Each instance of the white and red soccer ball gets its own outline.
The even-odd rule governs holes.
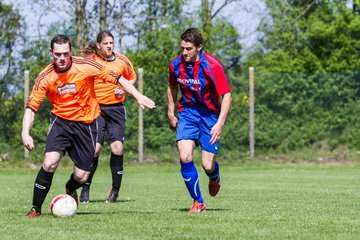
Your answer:
[[[53,215],[59,217],[69,217],[75,215],[77,208],[77,204],[75,200],[70,196],[66,194],[60,194],[53,199],[50,205],[50,210]]]

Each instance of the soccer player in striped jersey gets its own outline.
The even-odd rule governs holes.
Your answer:
[[[34,187],[32,207],[30,211],[26,216],[31,218],[40,216],[42,205],[51,186],[54,173],[63,155],[67,152],[75,165],[74,170],[65,186],[66,193],[70,195],[78,202],[76,190],[86,182],[91,170],[97,137],[97,119],[100,114],[100,108],[95,97],[94,86],[94,79],[99,78],[111,82],[115,85],[119,84],[137,100],[141,107],[155,108],[155,103],[150,99],[140,93],[123,77],[117,73],[96,62],[77,57],[71,56],[71,43],[68,37],[64,35],[56,35],[50,42],[50,51],[54,60],[37,76],[32,92],[28,98],[22,124],[22,138],[24,146],[30,150],[34,149],[34,143],[30,133],[34,120],[35,114],[46,95],[53,107],[50,118],[50,124],[47,136],[44,160],[35,180]]]
[[[176,139],[180,157],[181,171],[184,181],[190,195],[194,200],[189,212],[201,212],[206,210],[203,198],[200,191],[198,172],[195,166],[193,158],[193,154],[195,146],[201,145],[201,152],[202,166],[209,179],[209,194],[214,197],[220,191],[220,180],[219,165],[216,160],[216,156],[219,150],[219,142],[221,138],[223,128],[231,103],[231,96],[230,87],[224,71],[222,63],[216,58],[203,50],[203,41],[201,32],[196,28],[188,28],[181,36],[181,54],[171,61],[169,68],[169,73],[167,94],[168,100],[168,120],[170,128],[176,132]],[[175,115],[175,106],[179,87],[182,95],[177,105],[178,109],[178,119]],[[218,99],[222,97],[221,103]]]
[[[101,109],[101,114],[99,118],[99,135],[94,158],[94,164],[89,177],[82,189],[80,196],[80,202],[85,203],[89,203],[90,187],[93,176],[96,170],[100,153],[104,142],[105,134],[109,142],[111,151],[110,160],[110,167],[112,178],[112,187],[110,188],[106,203],[113,203],[117,200],[122,181],[123,169],[123,146],[125,131],[126,110],[124,105],[125,95],[123,89],[119,86],[114,85],[108,82],[104,82],[99,78],[95,78],[95,86],[94,86],[96,97]],[[82,51],[84,56],[101,64],[118,73],[127,79],[129,83],[134,84],[136,80],[136,74],[130,61],[126,56],[114,52],[114,37],[110,31],[101,31],[97,36],[96,43],[91,43],[87,48]]]

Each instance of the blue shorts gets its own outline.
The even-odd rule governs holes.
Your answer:
[[[178,117],[179,123],[178,121],[176,141],[188,139],[195,140],[196,146],[200,145],[202,150],[216,154],[218,153],[219,147],[219,141],[212,145],[210,144],[211,134],[210,135],[211,129],[216,123],[218,119],[218,115],[214,114],[210,110],[199,107],[187,107],[181,112],[179,112]]]

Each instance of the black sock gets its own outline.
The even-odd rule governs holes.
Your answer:
[[[98,161],[99,157],[94,157],[93,160],[93,164],[91,169],[90,174],[84,186],[83,185],[83,189],[89,189],[92,182],[92,179],[96,171],[98,165]]]
[[[47,172],[41,167],[36,178],[34,186],[33,197],[33,206],[37,212],[41,213],[41,208],[44,201],[50,189],[54,173],[50,172]]]
[[[123,172],[123,155],[116,155],[112,153],[111,152],[110,165],[112,176],[112,188],[115,190],[119,190],[121,185],[122,178]]]
[[[72,173],[70,177],[70,178],[66,184],[66,190],[70,192],[74,192],[77,189],[84,185],[85,184],[82,184],[78,182],[74,179],[74,173]]]

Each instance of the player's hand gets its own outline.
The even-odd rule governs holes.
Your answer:
[[[174,116],[168,116],[168,120],[169,126],[170,129],[175,132],[178,124],[178,119]]]
[[[149,98],[143,95],[141,95],[137,100],[138,103],[143,110],[146,107],[152,109],[156,107],[155,102]]]
[[[23,137],[22,138],[24,147],[28,148],[27,149],[31,151],[32,150],[35,148],[33,141],[33,139],[30,135],[26,134],[21,136]]]
[[[212,127],[210,134],[211,132],[212,136],[210,140],[210,144],[212,145],[219,141],[221,138],[222,132],[222,128],[221,124],[217,123]]]

